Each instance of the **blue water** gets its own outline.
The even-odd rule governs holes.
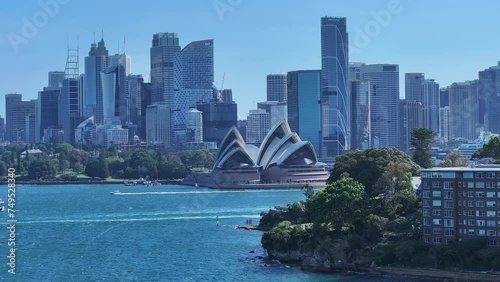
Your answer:
[[[16,218],[18,222],[16,228],[16,275],[7,273],[7,241],[9,235],[6,210],[0,214],[0,280],[6,281],[269,281],[410,281],[403,279],[357,276],[340,276],[310,273],[256,257],[265,255],[260,243],[261,231],[236,230],[234,226],[242,224],[249,218],[258,223],[260,212],[276,206],[303,199],[303,194],[298,190],[250,191],[223,191],[181,186],[166,186],[148,187],[142,186],[126,187],[122,185],[67,185],[41,186],[19,185],[16,192]],[[111,196],[110,192],[118,189],[127,194]],[[6,199],[7,188],[0,192],[0,198]],[[218,215],[219,226],[215,223]]]

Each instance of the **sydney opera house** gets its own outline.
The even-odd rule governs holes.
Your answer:
[[[310,142],[301,140],[299,136],[291,130],[287,122],[283,121],[273,126],[259,147],[250,144],[246,144],[240,132],[234,127],[228,132],[220,145],[217,156],[209,182],[206,176],[199,180],[209,187],[221,187],[239,184],[287,184],[324,183],[329,176],[324,164],[319,162],[313,146]],[[207,185],[210,181],[212,185]]]

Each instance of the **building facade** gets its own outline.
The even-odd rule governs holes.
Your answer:
[[[400,141],[399,124],[399,66],[394,64],[375,64],[373,65],[365,65],[360,68],[362,78],[370,81],[371,93],[371,135],[373,142],[375,148],[382,147],[391,147],[400,148],[399,139]]]
[[[425,80],[425,76],[424,73],[405,73],[405,99],[409,101],[417,101],[422,102],[423,100],[423,89],[422,85]]]
[[[478,80],[470,81],[454,83],[450,86],[449,94],[450,104],[450,124],[451,138],[464,138],[470,141],[475,140],[479,135],[479,114],[478,91]]]
[[[237,104],[233,102],[231,103],[225,103],[217,100],[213,100],[208,103],[198,105],[197,110],[201,111],[203,116],[203,138],[204,142],[213,142],[220,143],[226,134],[233,126],[237,126]]]
[[[170,129],[171,113],[171,108],[165,103],[154,103],[146,108],[146,141],[148,145],[156,145],[169,146],[171,143],[171,135],[169,129]]]
[[[399,123],[400,131],[400,145],[399,149],[405,152],[409,152],[411,145],[411,135],[414,129],[418,128],[422,128],[424,123],[423,112],[424,114],[422,103],[417,101],[400,100],[399,110],[400,112],[399,116],[400,120],[400,125]]]
[[[323,17],[321,20],[321,60],[322,66],[321,89],[321,113],[322,127],[321,131],[322,135],[321,158],[334,158],[339,155],[350,149],[350,93],[349,86],[350,88],[348,41],[348,36],[346,24],[346,18],[334,17]]]
[[[439,132],[439,136],[445,140],[446,142],[450,140],[451,133],[450,130],[450,110],[449,106],[444,107],[440,108],[439,113],[440,123],[439,121],[440,128]]]
[[[500,195],[500,167],[479,167],[477,168],[442,168],[422,169],[421,173],[422,177],[420,188],[422,196],[423,240],[428,243],[437,244],[445,244],[457,240],[479,237],[485,238],[490,246],[500,246],[500,212],[498,208]]]
[[[321,70],[301,70],[297,71],[288,72],[287,83],[287,99],[288,122],[293,132],[297,132],[301,136],[303,140],[308,141],[312,144],[316,152],[320,153],[321,139],[321,108],[320,104],[321,98]]]
[[[65,76],[65,72],[63,71],[49,71],[48,74],[48,85],[46,85],[50,88],[61,88],[62,86],[62,81],[66,78]]]
[[[36,101],[36,115],[35,119],[36,123],[35,134],[35,138],[36,142],[41,142],[44,134],[44,130],[50,127],[58,127],[58,100],[60,93],[60,88],[50,87],[44,87],[43,91],[38,92],[38,97]]]
[[[479,72],[478,91],[478,101],[480,109],[480,119],[483,117],[485,129],[497,134],[500,133],[500,113],[498,110],[500,107],[500,61],[497,66],[493,66],[489,68]],[[485,107],[483,111],[481,111],[481,107]]]
[[[178,36],[176,33],[158,33],[153,35],[152,46],[150,50],[151,66],[151,102],[164,102],[169,107],[173,108],[174,98],[174,83],[175,79],[174,64],[175,58],[177,54],[181,49]]]
[[[422,83],[422,90],[423,98],[422,102],[423,110],[423,127],[431,130],[437,134],[439,131],[439,120],[440,98],[440,93],[439,84],[433,79],[425,79]]]
[[[26,116],[33,114],[35,114],[35,100],[27,101],[22,101],[22,94],[5,94],[6,116],[6,125],[5,140],[12,142],[26,142]]]
[[[100,124],[104,123],[103,116],[102,85],[101,76],[101,72],[105,71],[108,65],[107,63],[108,59],[108,51],[105,46],[105,42],[102,38],[97,44],[95,42],[91,44],[91,48],[87,57],[85,57],[85,91],[83,97],[83,115],[86,117],[95,116],[95,123]]]
[[[83,120],[80,115],[80,104],[79,93],[80,95],[79,87],[80,79],[68,78],[63,81],[61,91],[57,101],[58,109],[58,124],[62,127],[64,134],[64,141],[74,145],[74,135],[75,129]]]
[[[246,136],[246,142],[250,144],[260,145],[270,128],[270,117],[269,113],[262,109],[258,109],[254,110],[250,110],[250,111],[247,117]]]
[[[351,103],[352,107],[351,124],[351,148],[354,150],[365,150],[373,147],[371,135],[371,98],[370,91],[371,89],[369,80],[359,79],[351,80],[351,97],[352,101]]]
[[[287,101],[287,75],[285,74],[270,74],[266,76],[267,86],[267,100],[265,101],[272,101],[283,102]]]

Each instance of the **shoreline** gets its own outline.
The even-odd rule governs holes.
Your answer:
[[[41,181],[17,181],[14,183],[21,185],[39,185],[43,186],[46,185],[55,185],[78,184],[90,184],[94,185],[95,184],[123,184],[127,181],[132,181],[124,179],[125,180],[113,180],[109,181],[103,180],[89,180],[67,181],[57,181],[53,180]],[[181,183],[183,182],[179,180],[158,180],[159,185],[180,185],[187,186]],[[134,186],[149,186],[142,184],[138,184]],[[2,181],[0,184],[7,184],[7,181]]]

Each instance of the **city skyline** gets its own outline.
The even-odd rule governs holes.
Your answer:
[[[190,1],[200,5],[188,5],[176,3],[158,3],[139,7],[137,12],[160,13],[160,6],[174,8],[179,11],[167,20],[153,16],[141,21],[123,21],[122,26],[111,23],[126,8],[107,3],[101,5],[114,8],[118,13],[105,14],[111,19],[106,23],[88,23],[83,30],[81,23],[95,11],[97,17],[107,9],[96,11],[92,9],[92,2],[62,1],[49,14],[34,0],[21,7],[13,3],[6,3],[0,21],[0,52],[5,55],[0,73],[4,79],[0,82],[1,94],[20,93],[27,99],[34,99],[47,83],[47,72],[57,70],[63,70],[68,42],[71,47],[75,47],[78,38],[81,62],[90,43],[94,42],[94,30],[96,41],[100,39],[102,29],[110,54],[126,52],[132,59],[132,73],[142,75],[149,82],[149,47],[152,34],[160,32],[177,32],[183,45],[201,38],[215,38],[217,46],[215,50],[215,84],[220,87],[225,72],[224,88],[233,89],[234,100],[239,104],[238,115],[242,118],[260,102],[266,99],[266,75],[304,69],[317,69],[321,67],[319,19],[324,15],[347,17],[347,28],[350,38],[350,62],[360,61],[370,64],[387,63],[400,65],[400,96],[404,95],[404,72],[421,72],[436,80],[443,87],[456,82],[477,79],[478,72],[496,64],[499,59],[495,47],[498,40],[486,35],[493,33],[494,8],[500,4],[493,1],[484,1],[481,6],[447,1],[434,3],[431,10],[426,9],[430,2],[390,1],[365,1],[363,5],[341,2],[331,3],[324,1],[309,3],[294,1],[277,1],[265,4],[246,1],[217,1]],[[48,20],[36,27],[36,32],[25,37],[22,32],[24,25],[45,12]],[[469,40],[464,35],[474,32],[479,40]],[[5,104],[0,101],[0,114],[5,117]],[[426,21],[413,24],[426,12]],[[266,44],[254,44],[256,35]],[[482,17],[475,16],[473,12],[479,10],[483,13]],[[301,41],[291,34],[301,33]],[[25,67],[30,61],[34,67],[28,69]],[[183,19],[182,14],[195,16]],[[470,21],[458,21],[466,16]],[[275,14],[278,7],[283,15]],[[258,14],[259,21],[251,21]],[[17,44],[11,43],[19,36]],[[362,45],[360,38],[367,39]],[[490,9],[481,9],[486,4]],[[84,70],[80,63],[80,74]],[[197,30],[191,27],[198,24]]]

